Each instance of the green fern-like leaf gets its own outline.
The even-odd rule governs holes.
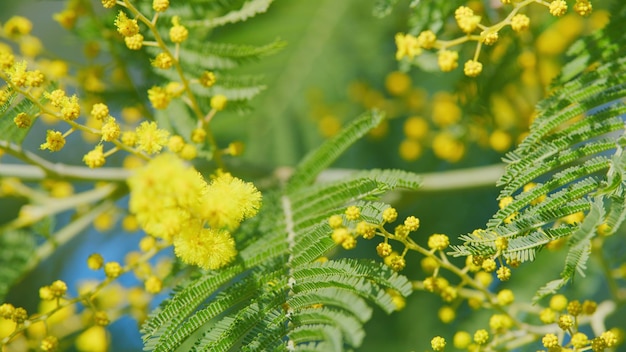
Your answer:
[[[397,188],[417,188],[420,180],[415,175],[397,170],[374,170],[358,172],[344,180],[319,185],[311,184],[315,176],[352,143],[380,121],[380,115],[370,114],[359,119],[332,141],[324,145],[304,161],[285,189],[270,192],[264,196],[264,205],[257,217],[244,224],[236,235],[239,252],[236,262],[221,270],[202,273],[201,277],[184,282],[149,318],[142,328],[145,349],[152,351],[237,351],[268,350],[339,351],[360,346],[364,338],[363,325],[372,315],[372,304],[389,313],[395,309],[390,292],[406,295],[411,294],[411,283],[379,262],[348,259],[317,261],[337,245],[330,238],[331,229],[327,223],[328,216],[341,211],[347,204],[357,204],[362,207],[363,217],[375,221],[386,206],[382,203],[364,200]]]
[[[229,12],[221,16],[215,18],[192,21],[188,24],[192,27],[199,26],[197,27],[209,28],[221,26],[231,23],[234,23],[246,20],[259,14],[266,12],[273,0],[250,0],[245,2],[241,8]]]
[[[372,111],[357,119],[352,123],[341,133],[328,141],[315,151],[305,156],[296,169],[287,186],[287,190],[291,191],[312,183],[319,173],[326,168],[351,145],[368,131],[378,125],[383,120],[383,115],[377,111]]]
[[[6,231],[0,235],[0,302],[4,301],[5,296],[10,288],[22,275],[27,268],[27,266],[35,251],[35,241],[33,236],[27,232],[19,231]]]
[[[538,104],[538,117],[534,120],[528,136],[517,149],[506,155],[507,168],[499,183],[503,188],[499,198],[512,197],[512,201],[496,213],[488,223],[486,232],[460,236],[465,244],[452,247],[455,255],[492,255],[496,253],[495,239],[503,236],[509,238],[509,247],[502,253],[506,258],[522,261],[533,260],[540,249],[550,242],[559,239],[567,239],[568,253],[560,279],[552,281],[539,290],[537,298],[554,292],[571,280],[576,273],[583,275],[589,255],[591,239],[597,235],[597,228],[605,223],[608,234],[613,232],[623,223],[625,216],[624,192],[626,188],[623,149],[626,142],[622,136],[625,132],[623,118],[626,113],[626,87],[623,83],[626,79],[626,43],[621,26],[626,17],[626,4],[616,4],[612,22],[602,31],[580,40],[567,52],[577,58],[565,66],[562,73],[552,86],[553,94]],[[568,224],[567,216],[583,212],[585,220]],[[534,188],[521,190],[525,184],[536,182]]]

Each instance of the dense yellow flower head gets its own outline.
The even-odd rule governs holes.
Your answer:
[[[114,0],[101,0],[101,2],[104,8],[111,8],[115,6],[116,5],[116,1]]]
[[[511,18],[511,28],[516,32],[521,32],[528,29],[530,25],[530,18],[527,16],[523,14],[517,14]]]
[[[210,71],[206,71],[202,73],[202,74],[199,78],[199,82],[202,86],[206,87],[210,87],[212,86],[217,82],[216,77],[214,73]]]
[[[144,121],[137,127],[135,132],[137,137],[137,148],[149,154],[159,153],[163,147],[167,144],[169,135],[168,131],[159,128],[155,122],[150,122]]]
[[[61,107],[61,112],[63,116],[63,119],[70,121],[76,120],[80,115],[80,107],[77,96],[75,95],[70,97],[66,97],[62,100]]]
[[[395,36],[395,42],[397,47],[396,58],[398,60],[402,60],[405,56],[412,60],[416,56],[420,55],[422,51],[418,39],[414,36],[410,34],[397,33]]]
[[[129,37],[133,36],[139,32],[139,27],[136,19],[129,19],[124,12],[120,11],[117,16],[114,23],[117,28],[118,32],[125,37]]]
[[[174,61],[172,57],[168,53],[162,52],[157,55],[151,62],[152,66],[162,69],[167,69],[171,67],[173,65]]]
[[[104,165],[106,161],[103,151],[103,146],[100,144],[95,147],[95,148],[84,155],[83,160],[88,167],[92,168],[96,168],[100,167]]]
[[[436,37],[435,33],[430,30],[427,30],[423,31],[418,35],[417,40],[420,46],[426,49],[431,49],[435,43],[437,38]]]
[[[443,72],[450,72],[458,67],[458,52],[449,50],[441,50],[438,54],[438,64],[440,68]]]
[[[154,86],[148,90],[148,98],[155,109],[166,109],[169,104],[172,98],[165,88],[157,86]]]
[[[171,27],[169,32],[170,40],[175,43],[180,43],[186,40],[189,34],[188,30],[183,26],[180,23],[180,19],[177,15],[172,18],[172,22],[173,26]]]
[[[32,22],[28,19],[24,17],[20,16],[14,16],[8,19],[4,24],[3,29],[5,37],[14,38],[29,34],[32,29]]]
[[[562,16],[567,12],[567,4],[565,0],[553,0],[549,5],[549,10],[552,15],[557,17]]]
[[[444,338],[440,336],[435,336],[431,341],[431,347],[432,347],[434,351],[443,351],[446,345],[446,342]]]
[[[147,234],[163,239],[174,244],[176,255],[186,263],[199,266],[205,269],[216,269],[231,262],[236,254],[234,241],[228,231],[237,228],[242,220],[256,214],[261,204],[261,194],[253,185],[234,177],[230,173],[221,172],[208,184],[194,168],[185,164],[177,155],[167,153],[157,156],[144,167],[138,170],[129,178],[128,182],[131,192],[128,209],[136,216],[138,222]]]
[[[112,141],[118,138],[121,132],[120,127],[120,126],[113,117],[109,117],[103,125],[101,129],[102,136],[102,140],[107,141]]]
[[[471,77],[475,77],[479,75],[482,72],[483,64],[475,60],[467,60],[464,66],[464,71],[465,75]]]
[[[204,269],[214,270],[226,265],[232,261],[236,255],[235,242],[228,231],[223,230],[205,229],[199,231],[189,230],[182,231],[181,234],[174,239],[174,246],[175,254],[185,263],[198,266]]]
[[[129,206],[130,211],[135,214],[140,225],[148,234],[168,240],[178,231],[182,221],[189,219],[191,211],[197,211],[200,203],[198,198],[206,184],[200,175],[193,169],[184,165],[183,161],[172,154],[164,154],[155,158],[144,167],[138,170],[128,181],[131,191]]]
[[[169,0],[153,0],[153,2],[152,6],[154,10],[158,12],[162,12],[166,10],[169,6]]]
[[[13,120],[14,122],[18,128],[26,128],[31,126],[32,120],[29,115],[23,112],[19,112]]]
[[[591,14],[592,10],[592,4],[587,0],[576,0],[576,2],[574,6],[574,9],[579,15],[584,16]]]
[[[40,149],[44,150],[47,149],[51,151],[59,151],[64,147],[65,143],[65,139],[61,132],[58,131],[48,130],[46,134],[46,142],[40,145]]]
[[[261,204],[261,194],[252,183],[245,182],[235,177],[228,173],[220,172],[212,181],[202,196],[202,218],[206,220],[213,228],[227,228],[231,229],[236,228],[243,219],[256,215]]]
[[[211,108],[216,110],[219,111],[224,110],[227,104],[228,100],[226,96],[221,94],[217,94],[211,98],[210,103]]]
[[[464,32],[469,34],[475,30],[478,26],[481,20],[481,17],[474,14],[473,10],[465,6],[460,6],[455,12],[455,18],[460,29]]]
[[[125,37],[124,40],[127,47],[131,50],[138,50],[142,48],[144,38],[142,34],[138,33],[137,34],[130,36]]]

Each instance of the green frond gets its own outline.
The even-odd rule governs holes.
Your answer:
[[[552,210],[559,211],[558,208],[569,202],[575,202],[581,199],[598,188],[600,184],[594,177],[587,177],[550,194],[541,202],[527,209],[531,202],[546,194],[550,185],[543,185],[539,184],[531,190],[520,194],[514,198],[513,202],[504,208],[499,210],[487,224],[488,229],[493,229],[504,224],[506,218],[515,214],[516,212],[523,211],[522,217],[526,214],[534,214],[539,212],[548,213]]]
[[[409,33],[416,35],[420,33],[421,31],[430,29],[437,34],[442,29],[444,25],[458,7],[467,4],[467,2],[463,0],[451,0],[443,2],[435,0],[412,0],[410,3],[410,9],[408,22],[410,26]]]
[[[542,298],[554,294],[568,282],[563,279],[557,279],[549,282],[537,290],[536,294],[533,298],[533,302],[536,303]]]
[[[342,351],[343,349],[342,337],[340,331],[333,327],[325,324],[312,324],[299,326],[290,333],[290,340],[295,344],[299,345],[296,351]]]
[[[371,196],[383,194],[385,186],[371,179],[362,178],[348,182],[340,182],[330,185],[322,190],[325,192],[312,192],[294,203],[294,217],[300,219],[304,217],[308,214],[314,214],[325,209],[335,209],[349,202]],[[318,195],[315,198],[314,194]]]
[[[353,346],[359,346],[362,342],[365,336],[365,334],[361,322],[352,316],[343,314],[339,311],[333,308],[327,307],[304,308],[292,317],[292,323],[296,326],[306,326],[318,324],[322,324],[332,327],[341,331],[341,335],[346,339],[346,344]],[[289,336],[293,338],[293,333]]]
[[[604,202],[607,202],[607,207],[609,211],[605,218],[605,223],[607,227],[604,231],[604,235],[607,236],[614,234],[618,230],[619,226],[623,223],[626,218],[626,200],[624,197],[624,193],[622,190],[621,194],[611,196],[606,198]]]
[[[214,325],[207,329],[201,339],[196,340],[195,347],[195,351],[227,351],[234,350],[238,344],[251,330],[260,321],[270,312],[274,310],[279,309],[281,304],[284,300],[284,296],[278,292],[271,292],[254,299],[239,310],[233,315],[229,315],[221,319]]]
[[[595,31],[590,35],[582,38],[569,47],[566,53],[567,58],[559,76],[553,83],[554,86],[570,81],[574,78],[587,70],[595,62],[601,60],[605,62],[609,62],[610,58],[623,56],[624,49],[626,44],[626,39],[623,34],[623,23],[622,19],[626,18],[626,9],[621,2],[617,1],[612,3],[610,13],[615,20],[610,21],[608,25],[601,30]]]
[[[290,308],[295,311],[320,305],[332,307],[341,311],[351,315],[357,319],[362,323],[366,321],[371,317],[372,309],[367,305],[366,301],[353,291],[335,287],[325,287],[315,290],[308,290],[297,293],[289,297],[287,303]]]
[[[262,83],[264,79],[260,76],[237,76],[221,75],[217,77],[219,81],[214,86],[207,88],[196,85],[192,86],[192,91],[199,97],[211,97],[217,94],[221,94],[226,96],[230,102],[241,100],[250,100],[266,89],[266,85]]]
[[[166,301],[158,308],[152,312],[141,330],[143,336],[144,348],[147,350],[154,350],[163,341],[168,339],[185,319],[195,310],[212,294],[221,286],[236,276],[243,269],[239,266],[230,266],[218,272],[210,272],[194,281],[189,282],[185,285],[177,288],[174,295],[170,299]]]
[[[621,105],[618,101],[626,95],[626,87],[622,87],[621,83],[626,77],[626,59],[622,59],[624,66],[621,73],[613,71],[610,63],[600,68],[603,74],[612,78],[606,77],[588,82],[580,82],[580,90],[572,92],[564,85],[564,91],[558,90],[559,94],[551,97],[539,104],[540,113],[531,126],[531,132],[528,136],[520,145],[516,151],[516,155],[524,155],[535,148],[538,143],[556,128],[580,115],[609,104],[617,104]],[[594,71],[581,75],[578,80],[585,81],[588,75],[595,76],[601,72]]]
[[[180,49],[180,61],[183,68],[189,72],[196,76],[207,70],[226,70],[239,67],[244,64],[258,61],[267,56],[274,54],[286,46],[286,42],[278,39],[264,45],[252,45],[210,42],[191,42]],[[147,48],[148,51],[155,55],[159,52],[157,48]],[[155,72],[168,72],[165,70],[155,69]]]
[[[173,333],[168,335],[166,339],[160,340],[153,348],[154,351],[170,351],[182,345],[195,331],[208,324],[214,319],[238,304],[255,296],[258,292],[258,287],[257,278],[253,276],[248,276],[243,279],[221,291],[203,308],[196,312],[177,328]],[[150,345],[146,344],[147,349],[153,347]]]
[[[290,193],[306,185],[311,184],[320,172],[329,166],[351,145],[371,129],[377,126],[383,120],[383,114],[374,110],[359,117],[336,136],[326,142],[314,151],[305,156],[296,169],[293,175],[286,186],[287,192]]]
[[[170,20],[173,16],[178,16],[186,19],[184,25],[195,30],[205,30],[228,24],[247,20],[266,11],[273,0],[188,0],[186,1],[172,1],[167,11],[161,14],[160,18],[162,21],[157,22],[157,26],[162,23],[169,24]],[[151,10],[151,2],[143,2],[138,5],[141,10],[145,13]]]
[[[3,302],[6,295],[11,286],[22,276],[35,252],[35,241],[33,236],[29,233],[22,231],[6,231],[0,234],[0,302]]]
[[[221,16],[213,18],[191,21],[187,24],[191,27],[211,28],[225,25],[230,23],[234,23],[244,21],[259,14],[266,12],[273,0],[250,0],[245,2],[241,8],[229,12]]]
[[[0,116],[5,116],[7,111],[11,108],[14,103],[15,99],[18,95],[15,91],[11,89],[7,89],[8,93],[9,93],[4,104],[0,105]]]
[[[246,63],[255,62],[264,57],[274,54],[286,46],[286,42],[282,40],[277,39],[272,42],[261,46],[239,44],[221,43],[210,42],[201,44],[197,42],[186,46],[181,51],[181,59],[187,65],[191,62],[202,62],[203,69],[213,70],[232,69]],[[197,60],[201,57],[205,57],[203,61]],[[191,57],[187,56],[189,53]]]
[[[373,15],[377,17],[382,18],[388,15],[392,12],[394,6],[397,4],[398,0],[377,0],[374,5],[372,11]]]
[[[307,232],[297,237],[297,242],[292,249],[292,260],[291,262],[293,267],[311,262],[317,259],[325,254],[336,245],[330,237],[331,229],[326,223],[322,225],[319,225],[314,229]]]
[[[253,329],[249,335],[249,339],[243,341],[241,350],[242,352],[263,351],[279,351],[284,349],[284,337],[287,332],[287,325],[288,319],[282,310],[275,310],[269,312],[265,317],[262,324],[260,324]]]
[[[623,151],[626,142],[622,136],[625,130],[623,118],[626,114],[626,87],[623,83],[626,78],[626,42],[620,20],[615,20],[600,33],[595,33],[575,43],[568,53],[575,56],[552,85],[552,95],[538,104],[538,116],[532,123],[528,137],[513,151],[505,156],[507,167],[498,184],[503,187],[499,198],[512,197],[513,201],[497,212],[488,223],[485,232],[461,235],[462,245],[452,246],[452,255],[496,255],[495,238],[504,236],[509,240],[508,247],[502,254],[505,258],[521,261],[533,260],[539,250],[552,241],[562,239],[567,241],[567,254],[560,280],[552,281],[539,290],[537,298],[554,292],[572,280],[575,274],[584,275],[590,252],[590,242],[597,234],[601,225],[606,224],[603,230],[608,234],[613,233],[625,220],[626,163]],[[572,223],[566,216],[579,213],[585,214],[581,222]],[[615,10],[626,17],[626,7],[622,6]],[[532,182],[535,187],[525,191],[519,189]]]
[[[355,173],[345,180],[316,185],[292,193],[291,198],[294,210],[294,218],[299,219],[294,225],[299,228],[302,222],[311,224],[311,214],[318,214],[322,217],[315,217],[316,220],[324,220],[339,208],[349,202],[353,202],[360,199],[367,199],[395,189],[399,187],[407,189],[417,189],[421,180],[418,175],[400,170],[371,170]]]
[[[298,169],[286,189],[270,191],[265,194],[264,205],[257,216],[244,224],[234,235],[239,253],[234,263],[218,271],[203,272],[199,278],[185,280],[161,306],[151,314],[142,329],[145,349],[155,351],[186,350],[201,351],[306,350],[341,351],[345,346],[358,347],[363,339],[363,325],[371,316],[373,303],[389,313],[396,309],[388,289],[407,297],[411,292],[411,283],[381,263],[348,259],[321,263],[315,262],[336,246],[330,235],[332,231],[327,223],[328,217],[341,211],[350,203],[361,207],[363,219],[377,223],[381,212],[389,205],[371,200],[387,191],[397,188],[415,189],[421,180],[416,175],[398,170],[373,170],[357,173],[344,180],[322,185],[309,185],[317,174],[358,138],[380,122],[381,116],[374,113],[360,118],[339,137],[321,147],[319,153],[313,153]]]
[[[339,208],[330,208],[312,215],[305,215],[298,220],[294,220],[294,230],[298,233],[305,231],[310,231],[320,224],[328,222],[329,216],[341,214],[345,209],[341,207]],[[357,201],[351,204],[359,207],[361,210],[361,217],[362,219],[371,223],[376,223],[380,222],[381,215],[384,210],[390,206],[385,203],[367,200],[368,201]]]
[[[250,75],[246,76],[233,76],[221,74],[217,77],[218,81],[213,87],[206,87],[196,84],[190,86],[192,92],[201,98],[209,98],[217,94],[223,94],[229,99],[229,103],[239,100],[250,100],[264,90],[266,87],[263,83],[263,77]],[[156,73],[170,81],[178,81],[178,76],[174,71],[168,70],[155,70]],[[196,73],[183,68],[185,72],[196,77],[200,76],[202,72]],[[205,69],[200,68],[203,72]],[[208,100],[205,105],[208,105]]]

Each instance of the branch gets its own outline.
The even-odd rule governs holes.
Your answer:
[[[495,164],[491,165],[471,168],[421,174],[422,180],[421,185],[416,192],[438,192],[494,186],[496,182],[504,172],[504,164]],[[317,182],[327,182],[340,180],[351,174],[360,171],[353,169],[328,169],[320,173]]]
[[[15,144],[4,140],[0,140],[0,149],[4,149],[8,153],[17,158],[31,165],[11,164],[0,164],[0,176],[7,177],[18,177],[24,180],[31,180],[35,181],[47,178],[66,179],[88,181],[124,181],[131,175],[130,171],[122,168],[108,168],[93,169],[86,167],[68,165],[60,163],[53,163],[27,150],[23,150],[21,146]]]

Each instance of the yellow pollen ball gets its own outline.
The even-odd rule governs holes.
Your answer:
[[[226,107],[228,99],[225,95],[218,94],[218,95],[213,96],[210,101],[210,104],[211,108],[217,110],[215,111],[220,111],[222,110]]]
[[[215,270],[220,268],[228,264],[234,260],[237,252],[235,247],[235,243],[229,232],[223,230],[203,229],[199,231],[184,231],[173,240],[175,253],[184,263],[196,265],[204,269]]]
[[[428,132],[429,128],[428,122],[423,118],[415,116],[413,116],[406,119],[403,126],[403,131],[405,135],[409,138],[416,139],[420,139],[426,136]]]
[[[159,128],[155,122],[144,121],[135,130],[137,141],[137,148],[149,154],[155,154],[160,152],[163,146],[167,144],[169,135],[168,131]]]
[[[189,34],[188,30],[183,26],[179,23],[180,20],[178,16],[173,16],[172,21],[173,26],[171,27],[169,32],[170,40],[175,43],[180,43],[186,40]]]
[[[124,12],[120,11],[117,16],[114,23],[117,28],[118,32],[125,37],[130,37],[136,35],[139,31],[139,27],[136,19],[130,20]]]
[[[401,142],[399,148],[399,154],[401,158],[407,161],[415,161],[421,156],[422,152],[422,146],[417,141],[410,139],[406,139]]]
[[[89,168],[96,168],[100,167],[104,165],[106,161],[103,151],[103,145],[97,145],[94,149],[88,152],[82,159]]]
[[[166,10],[169,6],[169,0],[153,0],[153,2],[152,6],[154,10],[158,12],[162,12]]]
[[[454,51],[446,50],[441,50],[438,55],[438,64],[442,72],[450,72],[458,67],[458,52]]]
[[[388,74],[385,79],[385,87],[389,93],[395,96],[400,96],[408,92],[411,87],[411,79],[406,73],[395,71]]]
[[[51,151],[51,152],[55,152],[60,150],[64,147],[65,143],[65,139],[61,133],[57,131],[48,130],[46,134],[46,142],[40,145],[40,149],[44,150],[47,149]]]

